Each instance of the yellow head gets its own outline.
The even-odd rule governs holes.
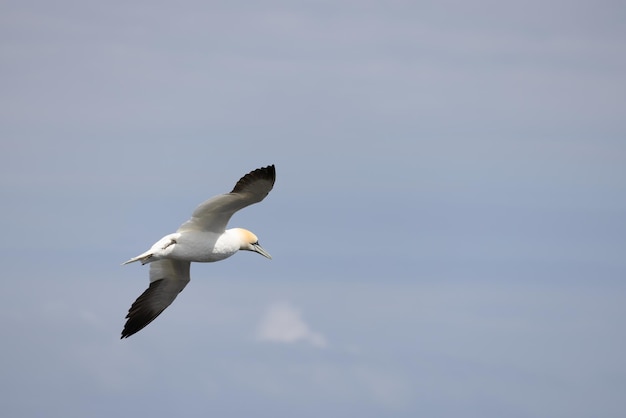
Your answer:
[[[232,228],[236,232],[240,239],[240,250],[244,250],[256,252],[260,254],[269,259],[272,259],[271,255],[260,246],[258,239],[256,235],[250,231],[242,228]]]

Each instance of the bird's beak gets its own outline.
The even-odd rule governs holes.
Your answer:
[[[260,254],[269,259],[272,259],[271,255],[266,251],[257,243],[258,244],[252,244],[253,250],[254,251]]]

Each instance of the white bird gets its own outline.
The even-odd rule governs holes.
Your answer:
[[[255,251],[271,260],[271,255],[261,247],[255,234],[245,229],[240,228],[226,229],[227,223],[236,211],[263,200],[273,188],[276,174],[274,164],[266,167],[257,169],[247,174],[238,181],[231,192],[213,197],[199,205],[193,213],[191,219],[182,224],[177,231],[162,238],[147,251],[123,263],[127,264],[138,261],[143,264],[150,263],[150,285],[132,304],[126,317],[128,319],[121,334],[121,339],[126,338],[140,331],[162,313],[175,299],[190,280],[190,262],[212,262],[221,260],[231,256],[239,250]]]

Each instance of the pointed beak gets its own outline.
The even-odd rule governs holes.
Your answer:
[[[272,259],[271,255],[266,251],[257,243],[258,244],[252,244],[253,250],[254,251],[260,254],[269,259]]]

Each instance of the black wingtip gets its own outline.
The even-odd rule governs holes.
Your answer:
[[[252,171],[247,174],[240,179],[235,186],[231,192],[231,193],[235,193],[239,192],[243,190],[251,183],[256,181],[263,180],[271,182],[272,187],[274,185],[276,177],[276,173],[274,164],[265,167],[259,168]]]
[[[131,306],[126,317],[127,320],[121,334],[121,339],[128,338],[141,330],[147,326],[163,312],[165,308],[161,309],[153,309],[150,304],[150,298],[160,291],[165,284],[165,280],[159,280],[150,283],[149,287],[141,294]]]

